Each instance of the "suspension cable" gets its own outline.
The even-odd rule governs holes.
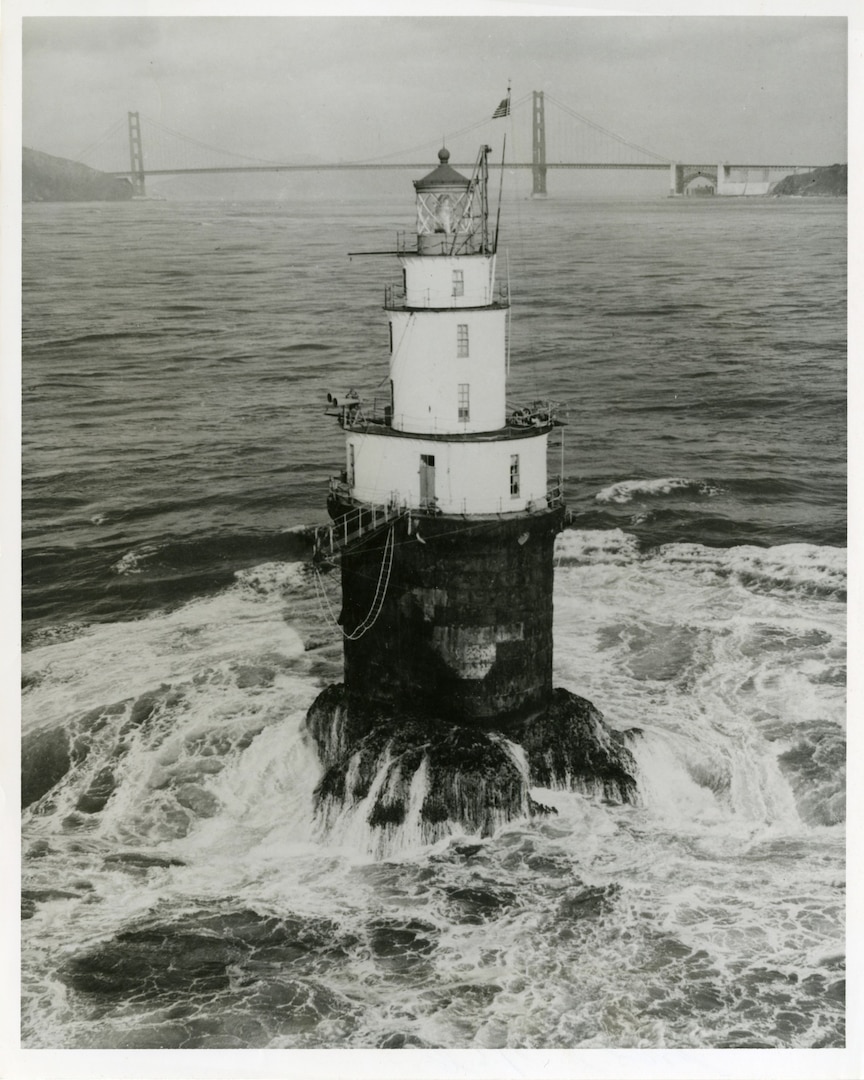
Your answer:
[[[422,143],[379,157],[363,159],[354,164],[371,164],[419,151],[438,145],[437,141],[428,140]],[[451,141],[486,125],[491,119],[487,116],[454,132],[448,133],[446,137]],[[530,91],[511,104],[511,111],[526,102],[530,96]]]
[[[252,155],[243,154],[218,147],[183,133],[148,116],[141,116],[149,125],[180,140],[206,150],[246,161],[254,161],[266,164],[282,164],[274,159],[267,159]],[[350,164],[371,164],[425,149],[433,145],[432,140],[379,157],[362,159]],[[489,117],[485,117],[449,134],[447,138],[454,139],[477,129],[489,123]],[[512,103],[511,110],[525,103],[530,95],[526,94]],[[105,137],[114,133],[115,129],[126,122],[121,120]]]
[[[665,163],[671,163],[672,159],[656,153],[630,141],[579,113],[574,109],[546,93],[545,97],[563,111],[593,129],[615,140],[628,148],[640,152]]]
[[[214,146],[196,138],[178,131],[147,116],[143,116],[148,124],[162,132],[169,134],[187,143],[209,151],[238,159],[244,161],[254,161],[266,164],[282,164],[272,159],[266,159],[251,155],[246,155]]]
[[[77,153],[76,160],[80,160],[85,158],[98,149],[119,131],[120,128],[125,126],[127,122],[125,119],[120,119],[109,129],[101,136],[82,150]]]

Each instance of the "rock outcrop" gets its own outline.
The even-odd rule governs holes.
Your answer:
[[[639,731],[620,733],[610,728],[591,703],[563,689],[554,690],[546,707],[527,716],[482,725],[458,723],[442,718],[418,702],[415,709],[394,713],[350,699],[341,683],[324,689],[307,713],[307,727],[316,744],[324,770],[316,791],[317,810],[327,821],[351,806],[363,812],[370,828],[400,827],[412,814],[417,817],[424,842],[433,843],[447,835],[451,824],[486,837],[507,821],[555,812],[531,798],[530,787],[576,790],[615,802],[633,801],[636,793],[635,762],[627,744]]]
[[[844,164],[836,164],[829,167],[819,168],[807,173],[791,175],[784,178],[773,187],[771,194],[791,196],[847,196],[847,182],[848,166]]]

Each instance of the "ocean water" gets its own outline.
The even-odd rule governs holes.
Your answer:
[[[323,521],[327,477],[342,466],[341,433],[322,413],[328,388],[373,390],[387,379],[383,286],[399,277],[395,259],[347,257],[346,252],[387,248],[412,219],[410,186],[403,201],[26,205],[23,240],[23,725],[25,740],[42,739],[42,764],[68,735],[72,760],[23,814],[22,1039],[25,1048],[443,1048],[838,1047],[844,1045],[845,547],[845,200],[514,201],[504,205],[500,267],[512,290],[510,400],[547,395],[565,402],[568,422],[549,468],[564,471],[570,520],[555,549],[555,682],[591,699],[614,728],[637,727],[638,805],[621,807],[560,790],[533,793],[557,815],[505,824],[490,838],[455,834],[430,847],[414,829],[370,830],[360,804],[325,829],[312,810],[319,765],[301,722],[318,691],[341,676],[341,644],[327,624],[307,568],[310,524]]]

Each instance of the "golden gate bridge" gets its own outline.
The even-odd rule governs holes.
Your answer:
[[[505,169],[531,169],[533,196],[547,195],[547,172],[560,169],[622,170],[666,170],[670,175],[670,194],[683,195],[697,179],[718,194],[763,194],[780,176],[820,166],[797,164],[762,164],[688,163],[654,152],[592,120],[544,91],[531,91],[511,103],[509,133],[515,160],[507,160]],[[420,170],[428,168],[429,160],[402,161],[393,159],[441,146],[437,139],[387,156],[363,160],[327,162],[292,162],[268,160],[219,148],[131,111],[78,156],[86,164],[117,177],[130,179],[135,197],[145,196],[147,177],[205,174],[399,169]],[[447,136],[452,161],[464,157],[455,167],[471,168],[475,147],[467,139],[492,122],[489,115]],[[529,123],[516,123],[514,118],[528,115]]]

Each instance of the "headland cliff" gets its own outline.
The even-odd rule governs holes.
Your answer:
[[[836,164],[828,167],[818,168],[810,172],[787,176],[777,183],[770,194],[777,196],[847,196],[847,164]]]
[[[132,199],[132,185],[127,179],[115,177],[88,167],[82,164],[24,147],[22,153],[22,202],[115,201]]]

